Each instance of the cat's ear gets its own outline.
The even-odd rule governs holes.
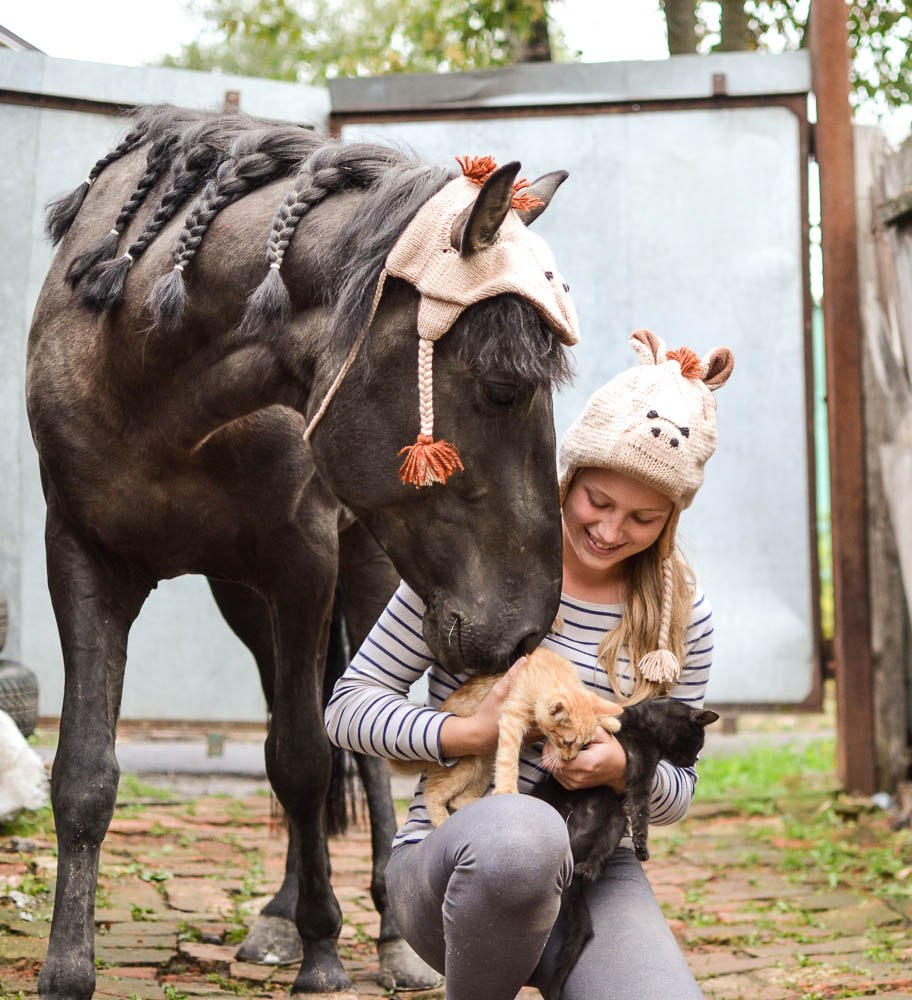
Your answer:
[[[556,701],[549,705],[549,714],[555,721],[565,714],[565,708],[564,703],[560,701]]]
[[[707,709],[703,709],[695,714],[694,721],[703,726],[706,726],[713,723],[719,719],[719,714],[714,711]]]

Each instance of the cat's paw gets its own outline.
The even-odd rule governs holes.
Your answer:
[[[641,861],[645,862],[649,859],[650,855],[647,845],[644,843],[638,843],[634,842],[634,848],[636,857]]]
[[[593,866],[588,862],[580,862],[574,866],[574,877],[581,878],[587,880],[593,880],[598,876]]]
[[[600,717],[600,724],[607,733],[612,734],[619,732],[621,728],[621,723],[618,717],[614,715]]]

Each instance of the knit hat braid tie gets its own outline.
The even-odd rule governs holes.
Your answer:
[[[668,647],[671,623],[673,592],[673,567],[671,558],[665,557],[662,562],[663,585],[661,617],[657,650],[648,653],[637,663],[637,668],[644,679],[660,684],[671,684],[679,679],[681,671],[680,663],[675,655]]]
[[[400,468],[400,478],[402,482],[420,487],[444,482],[456,471],[463,471],[464,467],[456,447],[445,440],[433,441],[433,341],[426,338],[419,337],[418,368],[420,431],[415,443],[401,449],[398,454],[406,456]]]

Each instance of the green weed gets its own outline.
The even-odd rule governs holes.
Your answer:
[[[779,796],[817,789],[831,789],[835,783],[835,748],[832,739],[813,742],[802,748],[765,746],[735,755],[705,758],[700,763],[694,799],[701,800],[734,799],[736,805],[744,804],[745,810],[761,814],[767,811],[769,800]]]

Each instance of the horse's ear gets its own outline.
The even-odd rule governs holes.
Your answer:
[[[510,210],[514,192],[513,185],[520,168],[519,161],[513,161],[495,170],[483,185],[475,202],[460,214],[453,223],[451,234],[452,245],[463,256],[467,256],[478,250],[491,246],[494,242],[499,228]]]
[[[729,348],[715,348],[706,355],[702,361],[703,375],[703,380],[709,389],[714,391],[725,384],[733,371],[734,363],[733,354]]]
[[[528,227],[537,217],[543,213],[550,203],[552,197],[561,184],[569,177],[569,173],[563,169],[549,173],[538,178],[522,191],[522,194],[538,199],[542,204],[530,209],[516,209],[517,214],[522,222]]]

